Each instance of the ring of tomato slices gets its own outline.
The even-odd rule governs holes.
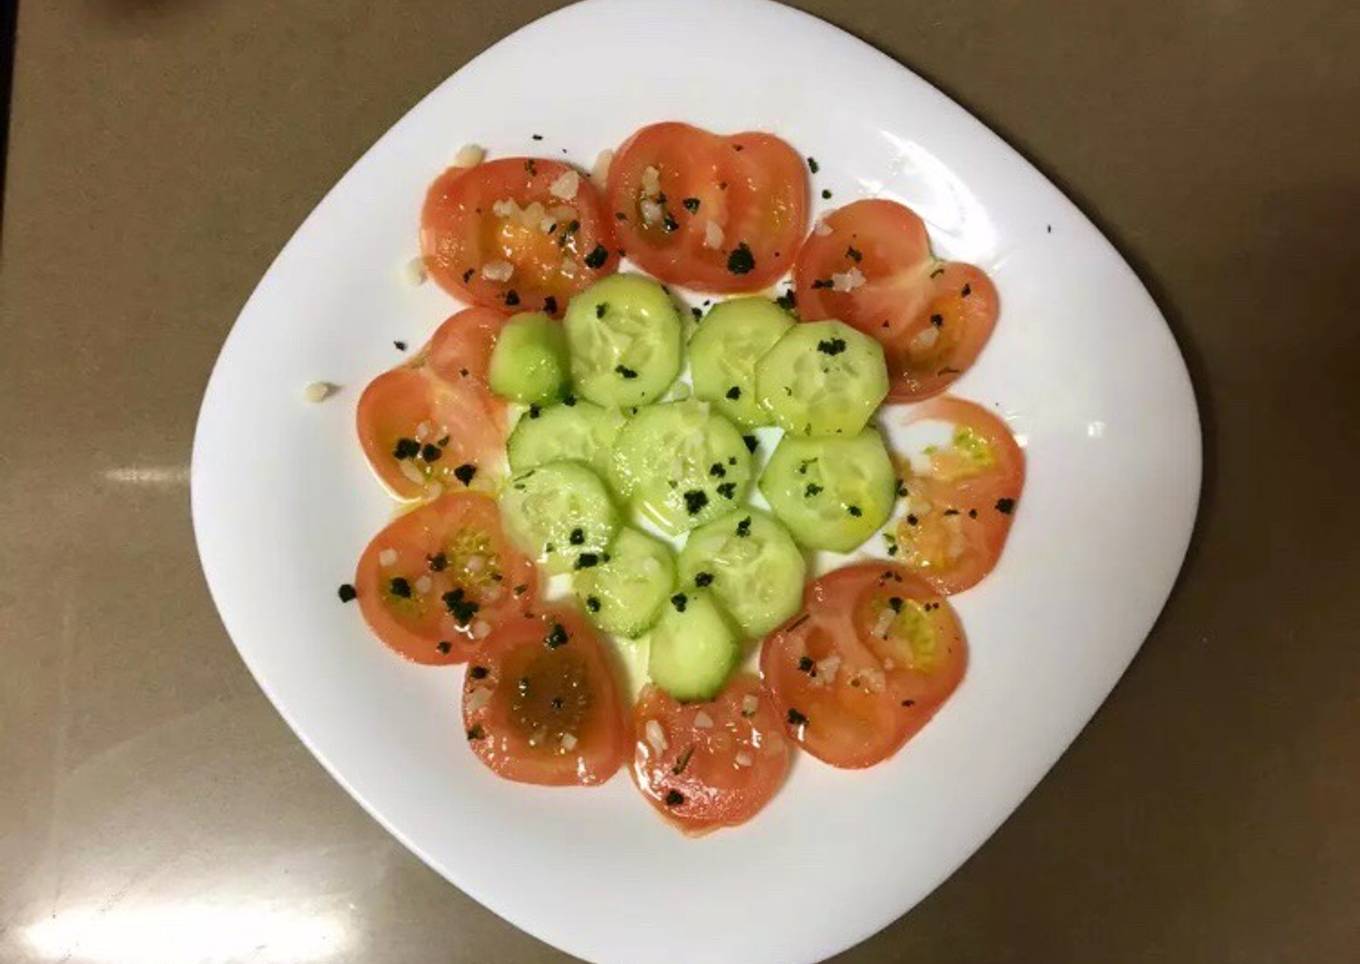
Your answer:
[[[802,158],[784,141],[766,133],[746,132],[723,137],[684,123],[670,122],[647,126],[634,133],[617,151],[610,165],[607,198],[623,247],[634,261],[662,281],[712,292],[756,291],[770,285],[790,268],[807,225],[808,181]]]
[[[633,713],[635,748],[632,774],[637,787],[656,810],[686,833],[697,835],[746,822],[764,807],[783,783],[792,753],[780,717],[754,675],[744,673],[736,675],[711,702],[682,704],[655,685],[648,685],[639,697]]]
[[[954,443],[929,455],[930,469],[925,472],[903,471],[904,513],[897,527],[897,560],[942,594],[955,594],[974,586],[995,567],[1004,548],[1025,481],[1025,456],[1003,420],[973,402],[944,396],[912,409],[905,425],[934,420],[952,424]]]
[[[476,653],[465,677],[462,708],[466,737],[475,755],[499,776],[515,781],[544,785],[594,785],[607,781],[621,765],[626,751],[623,711],[609,655],[592,628],[572,609],[554,609],[533,617],[523,617],[500,627]]]
[[[971,366],[991,335],[999,310],[998,293],[989,278],[977,266],[933,259],[925,225],[915,213],[899,203],[882,199],[860,200],[828,213],[802,246],[795,267],[796,298],[800,316],[807,321],[836,318],[876,338],[883,345],[891,383],[888,399],[895,401],[919,400],[941,392]]]
[[[514,311],[542,311],[560,318],[570,297],[617,268],[618,259],[611,218],[606,215],[600,197],[587,177],[568,165],[549,159],[514,157],[485,162],[471,168],[449,168],[429,187],[421,216],[421,246],[426,269],[443,289],[463,300],[486,307]]]
[[[445,321],[412,360],[375,378],[363,391],[356,409],[356,427],[363,450],[379,479],[400,499],[413,500],[451,488],[489,488],[504,464],[507,429],[507,405],[489,389],[488,376],[490,354],[506,320],[504,315],[483,307],[461,311]]]
[[[833,571],[813,582],[806,591],[803,610],[763,641],[760,662],[763,683],[790,734],[807,752],[836,767],[865,768],[888,758],[927,723],[962,680],[968,660],[964,633],[948,601],[900,565],[858,564]]]
[[[396,518],[372,539],[359,559],[355,583],[362,614],[375,635],[393,650],[413,661],[427,665],[465,662],[480,642],[502,624],[516,616],[537,597],[537,569],[504,535],[495,501],[480,493],[452,492]]]

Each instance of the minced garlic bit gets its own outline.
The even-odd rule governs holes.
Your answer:
[[[475,144],[467,144],[460,148],[454,158],[453,167],[468,168],[477,166],[484,160],[486,153],[484,148]]]
[[[735,755],[735,764],[742,767],[748,767],[752,765],[754,761],[750,754],[742,750]]]
[[[749,694],[743,697],[741,708],[743,715],[748,716],[752,716],[757,712],[759,705],[758,697]]]
[[[568,278],[575,277],[577,270],[577,266],[573,259],[569,257],[564,257],[561,267],[561,274]]]
[[[419,485],[423,485],[425,481],[425,476],[415,464],[412,460],[403,459],[398,462],[399,469],[403,475],[407,480]]]
[[[664,216],[664,211],[661,205],[651,198],[644,198],[640,203],[640,208],[644,222],[648,224],[654,224],[660,222]]]
[[[813,234],[820,237],[828,235],[832,233],[832,229],[826,223],[823,219],[818,219],[814,225]]]
[[[514,266],[507,261],[499,260],[486,263],[482,266],[481,275],[483,279],[495,282],[508,282],[514,273]]]
[[[380,551],[378,555],[378,561],[381,566],[389,566],[394,565],[398,558],[398,554],[395,549],[387,548]]]
[[[712,728],[714,724],[712,719],[705,711],[701,710],[695,714],[693,723],[696,728],[703,729]]]
[[[423,595],[428,593],[431,589],[433,585],[431,578],[427,575],[423,575],[414,582],[414,588],[416,592]]]
[[[476,639],[484,639],[490,634],[492,627],[486,620],[477,620],[472,623],[471,630],[472,636]]]
[[[573,734],[567,733],[563,733],[560,740],[563,750],[570,752],[577,746],[577,739]]]
[[[939,339],[939,330],[933,326],[929,326],[920,331],[911,341],[909,345],[909,350],[916,353],[924,353],[933,348]]]
[[[866,280],[859,268],[852,266],[848,271],[841,273],[835,273],[831,274],[832,290],[839,292],[847,292],[852,291],[865,284]]]
[[[591,173],[591,179],[597,188],[602,189],[606,187],[610,168],[615,152],[611,149],[602,149],[596,157]]]
[[[717,250],[721,249],[724,239],[724,234],[723,230],[715,221],[709,220],[705,225],[704,246],[710,249]]]
[[[641,187],[644,194],[649,197],[655,197],[661,193],[661,188],[659,179],[660,175],[659,169],[654,166],[649,166],[643,172],[641,180]]]
[[[580,177],[577,171],[569,169],[557,177],[549,186],[549,193],[555,197],[568,201],[575,198],[580,184]]]
[[[668,745],[664,732],[659,722],[654,719],[648,719],[644,728],[647,741],[657,753],[664,752]]]
[[[427,280],[427,273],[422,256],[414,256],[405,263],[402,270],[404,280],[412,286],[419,286]]]
[[[518,215],[519,207],[515,201],[511,199],[499,199],[492,203],[492,213],[498,217],[507,218]]]
[[[492,695],[491,687],[485,686],[475,688],[468,693],[465,703],[465,710],[470,714],[475,713],[486,705],[490,700]]]
[[[325,381],[315,381],[304,387],[303,394],[306,401],[313,403],[319,403],[338,391],[339,386]]]

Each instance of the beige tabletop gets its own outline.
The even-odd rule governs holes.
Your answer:
[[[24,0],[20,8],[0,296],[0,961],[551,961],[563,956],[501,921],[426,868],[378,826],[324,773],[259,692],[223,631],[198,568],[189,516],[187,463],[197,408],[213,359],[246,296],[292,230],[361,152],[426,91],[486,46],[554,5],[544,0],[381,2],[349,0]],[[922,905],[842,959],[856,962],[1345,961],[1360,953],[1360,560],[1360,14],[1352,0],[1026,0],[821,0],[802,4],[874,43],[943,88],[1036,162],[1112,237],[1159,301],[1191,366],[1205,426],[1205,488],[1197,532],[1177,590],[1132,668],[1072,749],[987,845]]]

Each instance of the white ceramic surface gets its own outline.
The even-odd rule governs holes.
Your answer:
[[[294,730],[342,785],[422,859],[494,911],[548,942],[593,961],[790,962],[820,959],[865,938],[913,906],[977,848],[1045,773],[1103,700],[1148,633],[1174,581],[1192,528],[1200,482],[1200,427],[1186,370],[1164,321],[1137,278],[1083,215],[1023,159],[946,97],[869,46],[810,16],[760,0],[590,0],[532,23],[465,66],[399,121],[339,182],[288,243],[241,313],[213,373],[200,417],[192,467],[193,514],[204,569],[224,622],[253,674]],[[993,576],[955,600],[973,647],[967,680],[929,727],[890,762],[865,772],[839,772],[802,756],[775,801],[749,826],[690,841],[657,819],[622,773],[600,790],[539,789],[498,781],[471,757],[460,732],[457,697],[461,668],[425,669],[393,658],[334,596],[366,543],[392,513],[352,437],[353,406],[365,381],[399,360],[393,339],[419,344],[457,305],[434,287],[404,285],[399,268],[417,251],[416,222],[425,186],[465,142],[483,143],[494,155],[529,152],[568,157],[584,166],[639,125],[662,119],[685,119],[719,131],[768,128],[821,162],[815,188],[831,187],[836,205],[865,195],[899,198],[924,216],[940,254],[977,263],[996,279],[1004,309],[992,342],[953,392],[1001,410],[1027,450],[1029,479],[1006,552]],[[319,378],[345,387],[321,406],[300,401],[301,388]],[[564,57],[583,67],[547,83]]]

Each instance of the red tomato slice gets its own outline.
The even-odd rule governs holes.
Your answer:
[[[606,782],[622,764],[626,749],[623,712],[609,655],[589,625],[573,610],[557,608],[534,618],[523,618],[499,629],[476,654],[464,681],[463,722],[472,751],[496,774],[514,781],[545,785],[592,785]]]
[[[488,309],[475,308],[456,313],[437,330],[424,348],[409,363],[380,375],[367,386],[357,405],[356,422],[360,442],[376,474],[399,499],[428,497],[449,488],[493,488],[505,460],[507,419],[505,403],[491,392],[487,381],[490,353],[506,318]]]
[[[458,298],[487,307],[520,311],[541,310],[560,318],[570,297],[596,280],[618,269],[612,223],[587,176],[560,162],[548,159],[515,157],[486,162],[472,168],[449,168],[429,188],[422,212],[421,242],[425,265],[440,286]]]
[[[532,563],[515,549],[503,532],[495,500],[479,493],[455,492],[417,508],[393,521],[369,543],[358,563],[355,585],[363,616],[374,633],[391,648],[412,661],[429,664],[446,664],[466,661],[479,642],[537,598],[537,572]]]
[[[798,255],[795,271],[797,307],[803,320],[839,319],[878,339],[884,348],[891,381],[889,400],[915,401],[939,393],[970,367],[988,340],[999,313],[997,290],[982,270],[970,265],[933,259],[924,223],[910,209],[891,201],[876,199],[855,202],[826,215],[823,228],[810,234]]]
[[[1004,422],[977,404],[947,396],[911,410],[906,425],[931,419],[955,424],[952,446],[930,454],[931,467],[925,474],[905,470],[906,512],[897,528],[898,561],[940,592],[952,595],[974,586],[996,566],[1005,545],[1025,478],[1024,454]]]
[[[654,808],[687,833],[702,834],[721,827],[741,825],[761,810],[781,786],[789,766],[791,751],[780,715],[761,690],[759,679],[749,673],[736,675],[712,702],[682,704],[651,684],[644,690],[632,714],[636,744],[632,771],[635,783]]]
[[[962,679],[967,661],[967,646],[961,626],[947,601],[901,566],[863,563],[836,570],[813,582],[806,591],[803,611],[765,639],[760,657],[763,682],[793,738],[809,752],[833,766],[848,768],[868,767],[891,756],[932,717]]]
[[[713,292],[755,291],[769,286],[790,267],[807,226],[808,181],[802,158],[785,142],[771,135],[751,131],[724,137],[686,124],[669,122],[642,127],[622,145],[611,163],[607,195],[624,249],[640,266],[663,281]]]

